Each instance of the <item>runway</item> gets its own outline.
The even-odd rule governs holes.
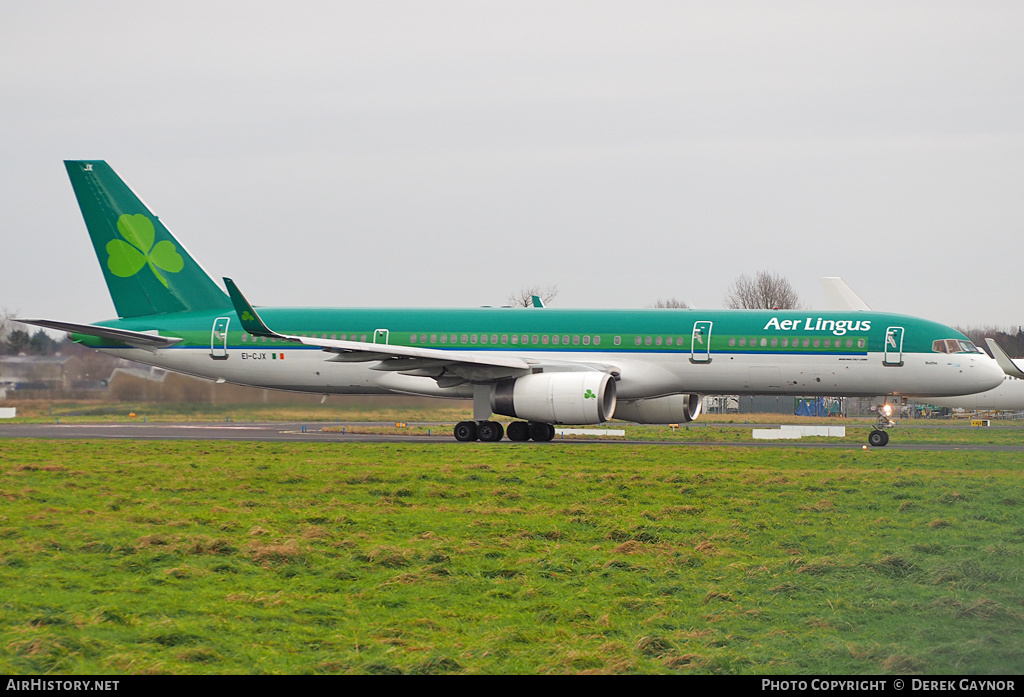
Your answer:
[[[233,423],[135,423],[111,424],[0,424],[0,438],[140,440],[249,441],[276,442],[350,443],[455,443],[448,424],[408,424],[412,426],[437,427],[429,434],[355,433],[336,423]],[[864,443],[859,439],[846,438],[835,442],[790,440],[782,441],[730,441],[630,440],[623,438],[557,438],[549,443],[514,443],[507,440],[483,445],[490,447],[514,446],[525,447],[555,447],[581,444],[620,445],[669,445],[681,447],[717,447],[863,449]],[[947,450],[1024,452],[1024,436],[1020,445],[916,443],[900,443],[901,435],[906,439],[913,427],[891,430],[891,441],[883,450],[912,450],[943,451]],[[703,427],[743,428],[764,427],[772,424],[702,424]],[[358,423],[357,427],[394,427],[394,422],[382,423]]]

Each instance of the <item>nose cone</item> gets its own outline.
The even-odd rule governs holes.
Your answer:
[[[1002,384],[1005,379],[1006,375],[1003,369],[999,365],[996,360],[985,355],[974,358],[978,383],[979,391],[987,391],[995,388]]]

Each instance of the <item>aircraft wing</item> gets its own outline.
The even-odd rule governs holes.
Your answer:
[[[488,352],[456,351],[363,342],[334,340],[281,334],[269,328],[230,278],[223,278],[243,329],[255,336],[264,336],[316,347],[336,355],[328,360],[342,362],[357,362],[380,361],[373,369],[381,371],[394,371],[434,378],[452,384],[464,382],[483,382],[516,376],[529,372],[541,363],[510,356],[497,356]]]
[[[111,328],[100,326],[41,319],[17,319],[13,321],[26,324],[73,333],[81,334],[121,342],[134,347],[149,350],[169,347],[182,341],[182,338],[160,336],[154,332],[141,332]]]
[[[823,277],[819,279],[831,309],[842,311],[870,311],[870,307],[852,289],[845,281],[838,277]]]
[[[1024,372],[1001,348],[992,338],[985,338],[986,341],[997,363],[1008,376],[1024,379]]]

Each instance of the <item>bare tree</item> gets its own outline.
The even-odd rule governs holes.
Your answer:
[[[726,295],[724,303],[725,307],[735,309],[795,309],[799,307],[799,297],[788,280],[777,274],[773,274],[766,271],[760,271],[752,278],[743,274],[736,279]]]
[[[681,309],[690,308],[689,304],[674,297],[665,300],[659,299],[653,304],[652,308],[667,308],[672,309],[677,308]]]
[[[549,286],[543,288],[536,286],[525,287],[516,293],[509,294],[507,301],[508,305],[515,307],[529,307],[533,306],[533,296],[538,296],[544,305],[548,305],[551,300],[558,294],[557,286]]]
[[[17,315],[17,311],[12,311],[6,307],[0,307],[0,343],[6,341],[8,335],[12,329],[12,324],[14,319]]]

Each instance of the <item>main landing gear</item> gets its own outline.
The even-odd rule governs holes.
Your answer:
[[[474,441],[495,442],[500,441],[506,432],[501,423],[490,421],[464,421],[458,423],[454,429],[454,435],[457,441]],[[555,430],[553,425],[540,422],[533,422],[515,421],[508,425],[507,434],[509,440],[516,442],[523,442],[531,439],[539,442],[550,441],[554,438]]]

